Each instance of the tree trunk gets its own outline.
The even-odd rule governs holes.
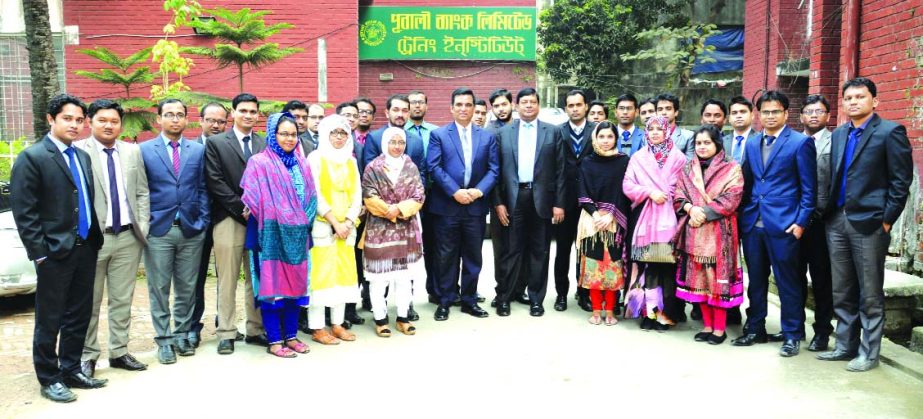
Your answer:
[[[238,64],[239,82],[239,93],[243,93],[244,91],[244,81],[243,64]]]
[[[57,70],[47,1],[41,0],[23,0],[24,16],[31,82],[34,139],[40,139],[48,132],[49,128],[46,118],[48,103],[51,97],[58,93],[60,89],[57,78]]]

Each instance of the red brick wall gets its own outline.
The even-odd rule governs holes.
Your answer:
[[[220,2],[205,0],[201,4],[206,7],[221,6],[232,10],[247,7],[257,10],[269,10],[274,13],[266,17],[267,23],[288,22],[296,27],[282,32],[269,39],[284,46],[300,46],[304,51],[291,56],[276,64],[255,70],[245,70],[245,90],[263,99],[285,100],[296,99],[312,102],[317,100],[317,38],[323,36],[327,40],[328,90],[328,102],[334,103],[352,98],[358,91],[357,28],[358,6],[355,1],[333,0],[314,0],[309,4],[295,0],[278,0],[263,2],[233,0]],[[64,3],[65,25],[78,25],[80,32],[80,46],[67,46],[66,54],[67,78],[67,90],[87,100],[122,95],[119,89],[75,75],[73,71],[83,69],[93,70],[99,68],[95,60],[78,53],[77,49],[105,46],[119,53],[126,54],[154,44],[162,33],[162,27],[169,21],[169,14],[162,9],[163,2],[158,0],[119,1],[83,0],[69,0]],[[239,92],[235,67],[217,70],[212,60],[193,56],[195,66],[184,80],[194,90],[230,98]],[[211,46],[215,40],[205,37],[175,37],[177,42],[185,46]],[[147,88],[133,91],[133,95],[146,96],[149,92]],[[193,33],[191,29],[181,28],[177,35],[187,35]],[[188,130],[187,135],[195,135],[198,130]],[[147,38],[134,35],[153,36]]]
[[[811,61],[810,67],[811,73],[808,90],[809,94],[822,94],[831,103],[829,126],[834,127],[837,121],[840,78],[839,66],[842,22],[841,0],[814,0],[813,29],[810,41]]]

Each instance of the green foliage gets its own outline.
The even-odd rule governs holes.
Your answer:
[[[104,47],[97,47],[93,49],[83,49],[78,52],[91,57],[113,68],[103,68],[97,71],[75,71],[77,75],[102,82],[107,84],[121,86],[124,90],[124,96],[114,100],[122,105],[125,113],[122,119],[122,131],[120,138],[126,138],[135,139],[140,133],[153,130],[153,125],[155,113],[150,110],[157,104],[146,98],[132,97],[130,92],[133,86],[151,83],[155,77],[148,66],[137,66],[150,58],[152,54],[152,48],[146,48],[124,57],[123,57]]]
[[[152,49],[152,61],[159,64],[159,73],[161,77],[161,84],[151,86],[151,98],[160,99],[173,96],[178,93],[191,90],[182,81],[183,77],[189,74],[190,69],[194,64],[192,60],[181,55],[181,48],[176,42],[169,39],[175,32],[177,27],[189,26],[202,11],[201,5],[196,0],[165,0],[164,5],[164,10],[169,11],[174,15],[172,21],[163,27],[164,38],[158,41]],[[170,74],[176,75],[177,81],[171,82]]]
[[[28,146],[26,136],[23,136],[13,141],[0,141],[0,180],[7,181],[10,179],[12,166],[17,155]]]
[[[267,42],[247,48],[243,46],[262,42],[283,30],[295,27],[288,23],[279,23],[267,26],[264,19],[270,11],[253,11],[247,7],[234,12],[221,7],[206,11],[217,18],[209,21],[195,20],[190,24],[201,32],[216,38],[218,42],[212,48],[202,47],[182,48],[183,52],[215,59],[219,68],[236,66],[238,70],[239,89],[242,93],[244,89],[244,67],[257,68],[277,62],[288,56],[303,51],[303,49],[294,47],[282,48],[276,43]]]
[[[539,67],[544,69],[553,80],[560,83],[572,83],[592,89],[607,96],[623,90],[617,85],[623,76],[632,72],[631,64],[622,59],[623,54],[635,54],[644,47],[632,37],[637,33],[655,27],[680,27],[686,25],[689,19],[682,12],[686,2],[676,0],[557,0],[553,6],[542,11],[537,34],[543,48],[540,57]]]
[[[716,62],[713,58],[706,56],[700,57],[703,53],[714,51],[714,46],[705,46],[705,40],[709,37],[721,33],[714,24],[696,24],[675,28],[660,27],[640,32],[635,35],[635,39],[652,47],[634,53],[624,54],[620,57],[625,61],[648,60],[660,65],[673,75],[673,80],[678,82],[679,87],[687,87],[689,79],[697,58],[703,63]],[[671,82],[667,87],[674,87]]]

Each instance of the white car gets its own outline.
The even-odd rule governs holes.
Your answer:
[[[0,248],[3,252],[0,256],[0,296],[9,296],[34,293],[36,289],[37,279],[34,263],[28,259],[26,251],[20,239],[13,217],[9,202],[9,187],[4,183],[0,183]]]

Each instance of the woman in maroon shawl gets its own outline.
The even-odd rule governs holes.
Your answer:
[[[727,161],[719,131],[713,125],[707,125],[697,130],[695,138],[695,156],[683,168],[677,184],[674,205],[680,218],[676,236],[674,240],[678,258],[677,297],[692,303],[700,303],[705,328],[694,339],[716,345],[726,340],[726,310],[740,305],[743,299],[743,288],[742,275],[738,267],[738,236],[736,212],[741,200],[744,182],[740,166],[732,160]]]

